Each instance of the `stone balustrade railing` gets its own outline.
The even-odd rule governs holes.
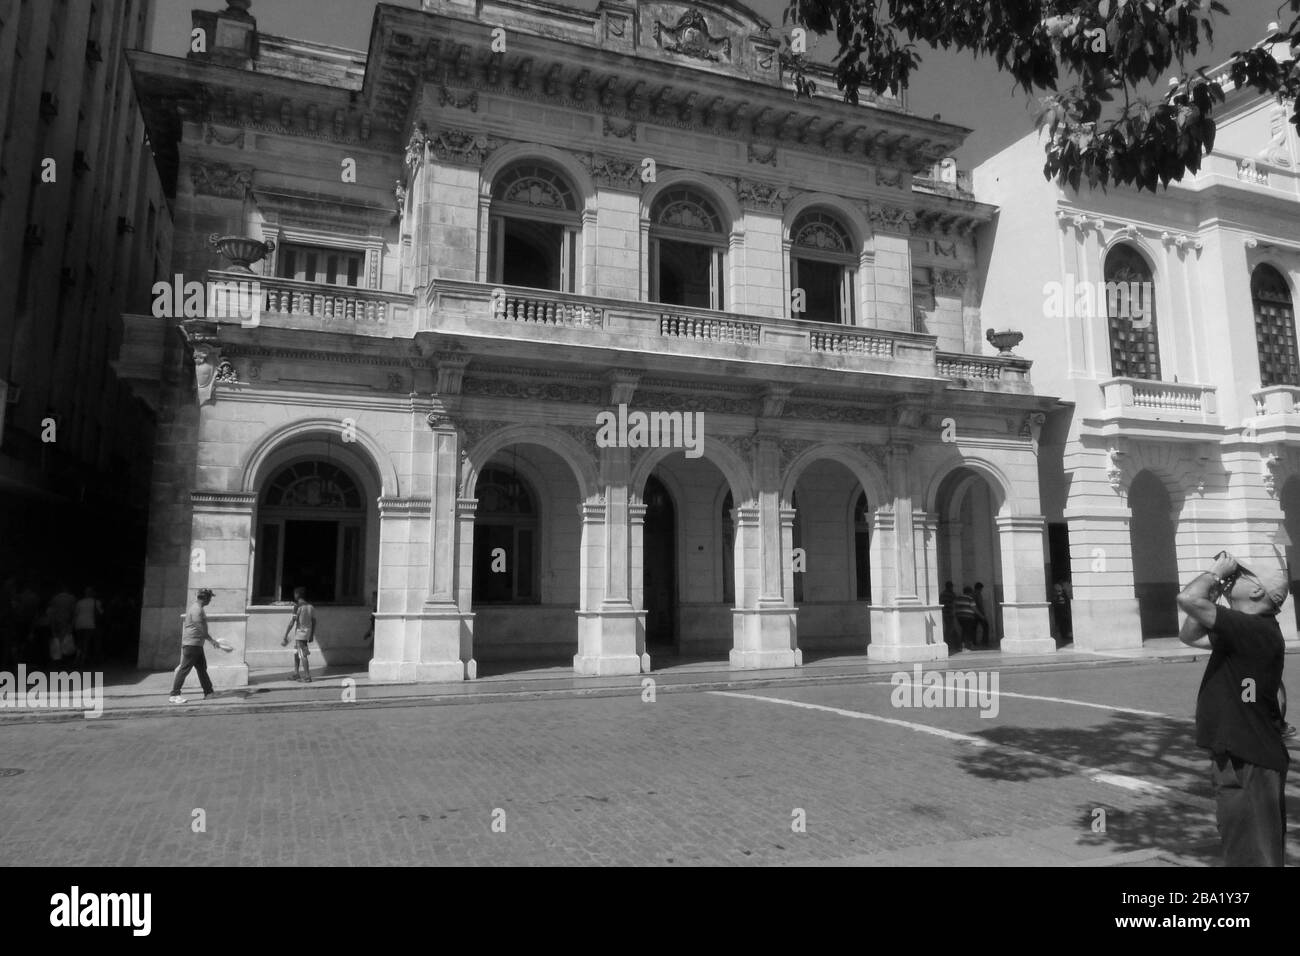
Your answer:
[[[215,318],[238,318],[246,324],[253,321],[250,307],[255,303],[260,309],[255,324],[284,324],[290,327],[326,328],[355,333],[385,336],[409,334],[414,301],[412,296],[382,291],[220,271],[208,272],[208,307],[219,311]]]
[[[1262,388],[1252,392],[1256,413],[1260,416],[1280,414],[1294,414],[1300,406],[1300,387],[1285,385]]]
[[[1215,386],[1125,378],[1115,378],[1101,383],[1105,408],[1114,410],[1139,409],[1154,413],[1185,414],[1200,416],[1217,415],[1217,396]]]
[[[934,335],[867,327],[834,325],[807,320],[733,313],[674,305],[439,279],[426,289],[425,329],[541,341],[548,333],[524,331],[530,327],[551,326],[555,342],[593,344],[674,354],[722,357],[732,349],[758,350],[748,357],[779,364],[950,377],[960,386],[1023,392],[1029,391],[1029,359],[936,352]]]

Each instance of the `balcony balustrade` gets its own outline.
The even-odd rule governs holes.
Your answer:
[[[1099,383],[1103,396],[1104,414],[1110,418],[1138,418],[1157,421],[1184,421],[1210,424],[1217,420],[1218,411],[1216,387],[1206,385],[1125,378],[1115,378]]]
[[[408,336],[414,333],[414,297],[399,293],[278,278],[217,271],[208,272],[208,308],[218,313],[209,318],[251,321],[251,296],[257,296],[260,309],[257,324],[387,337]]]

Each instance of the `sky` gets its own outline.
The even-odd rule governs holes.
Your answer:
[[[997,70],[990,61],[920,47],[921,65],[913,74],[907,105],[916,115],[940,115],[943,120],[969,128],[973,131],[956,155],[960,168],[969,169],[1032,130],[1039,107],[1037,99],[1014,89],[1010,76]],[[365,51],[375,4],[366,0],[253,0],[251,11],[263,32],[328,43]],[[1288,16],[1278,14],[1278,0],[1223,0],[1230,14],[1216,17],[1214,46],[1201,48],[1196,61],[1186,64],[1188,69],[1222,63],[1235,51],[1254,44],[1264,34],[1270,21],[1288,22]],[[222,9],[222,0],[157,0],[152,50],[182,57],[188,47],[191,9]],[[749,0],[749,6],[772,23],[774,32],[780,32],[786,0]],[[829,60],[835,51],[834,40],[810,38],[810,51],[816,59]],[[596,0],[564,0],[571,6],[594,9]],[[394,5],[419,8],[419,0],[394,0]]]

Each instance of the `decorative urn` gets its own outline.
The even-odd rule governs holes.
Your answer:
[[[274,242],[269,240],[264,242],[250,237],[229,235],[223,236],[215,233],[209,236],[209,243],[219,251],[222,256],[233,264],[230,271],[252,274],[251,264],[259,261],[271,253],[275,247]]]
[[[986,340],[999,350],[999,356],[1014,356],[1013,349],[1020,344],[1024,337],[1023,333],[1009,329],[1000,331],[989,328],[986,332]]]

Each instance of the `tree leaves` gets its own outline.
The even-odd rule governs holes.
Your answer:
[[[1202,69],[1180,76],[1158,104],[1132,98],[1138,85],[1156,81],[1199,51],[1201,42],[1213,39],[1212,15],[1228,12],[1219,0],[791,0],[784,19],[819,34],[834,33],[842,46],[834,62],[836,82],[848,102],[857,103],[860,88],[897,94],[921,63],[916,44],[990,57],[1024,92],[1049,91],[1034,128],[1048,130],[1044,175],[1076,190],[1086,177],[1090,187],[1119,183],[1152,190],[1196,172],[1215,141],[1214,105],[1225,101],[1224,89]],[[1299,17],[1276,35],[1292,55],[1281,63],[1263,45],[1233,54],[1227,73],[1233,85],[1294,99],[1300,91],[1300,72],[1294,52],[1300,48]],[[782,62],[793,74],[798,95],[811,95],[802,58]],[[1102,123],[1103,104],[1116,102],[1122,92],[1124,104],[1117,117]],[[1063,75],[1078,83],[1066,94],[1055,92]],[[1300,13],[1300,0],[1284,0],[1294,12]],[[1291,121],[1300,129],[1300,106],[1296,106]]]

